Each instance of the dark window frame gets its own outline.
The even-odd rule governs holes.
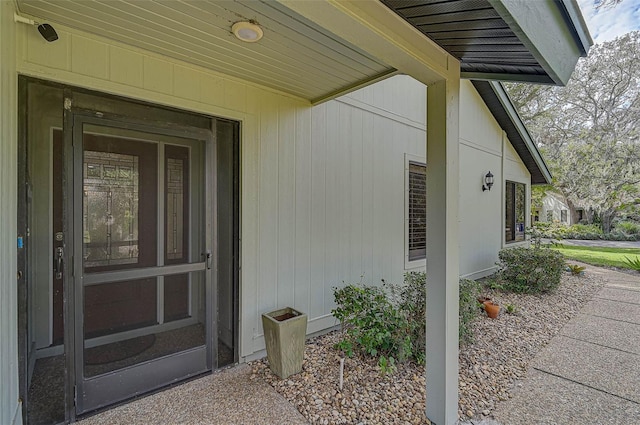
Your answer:
[[[506,181],[505,184],[505,243],[512,243],[521,242],[525,241],[526,193],[526,184],[512,181]],[[520,205],[521,211],[517,210]]]
[[[426,259],[426,164],[420,162],[409,160],[408,165],[407,198],[408,210],[407,243],[406,248],[409,262],[417,261]]]

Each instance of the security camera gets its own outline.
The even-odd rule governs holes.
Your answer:
[[[14,13],[14,21],[17,22],[35,26],[37,26],[38,30],[42,36],[47,42],[51,42],[55,41],[59,38],[57,33],[51,25],[46,23],[42,23],[42,24],[31,19],[26,18]]]
[[[44,39],[48,42],[52,42],[58,39],[58,35],[55,30],[50,24],[44,23],[39,25],[38,26],[38,30]]]

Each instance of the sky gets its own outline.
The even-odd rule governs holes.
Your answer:
[[[640,30],[640,0],[624,0],[615,7],[603,8],[596,10],[594,6],[595,0],[578,0],[579,5],[588,27],[591,35],[595,43],[600,43],[611,40],[621,35],[634,30]]]

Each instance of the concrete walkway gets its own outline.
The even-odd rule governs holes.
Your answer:
[[[243,364],[186,383],[128,403],[111,409],[80,421],[79,425],[130,425],[134,424],[145,425],[157,424],[222,425],[257,425],[280,424],[305,425],[309,423],[290,403],[263,380],[252,375],[250,366]]]
[[[633,275],[587,266],[586,273],[600,274],[607,283],[591,301],[587,303],[578,316],[571,320],[534,360],[526,378],[519,383],[511,399],[498,405],[494,418],[504,425],[535,424],[584,424],[615,425],[640,424],[640,275]]]

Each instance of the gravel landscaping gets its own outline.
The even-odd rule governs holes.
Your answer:
[[[497,403],[510,397],[509,391],[526,373],[529,362],[536,354],[580,309],[605,282],[593,275],[573,276],[566,273],[558,290],[551,294],[539,295],[509,294],[488,290],[484,293],[504,308],[497,319],[490,319],[483,314],[472,324],[475,341],[460,348],[459,419],[489,419]],[[426,424],[424,367],[413,363],[399,364],[395,373],[382,375],[375,360],[356,356],[345,360],[343,390],[338,389],[340,353],[332,347],[340,339],[337,331],[307,341],[302,372],[283,381],[270,372],[266,359],[251,363],[254,379],[264,379],[289,401],[313,424]],[[516,308],[515,314],[508,314],[504,307],[510,304]]]

